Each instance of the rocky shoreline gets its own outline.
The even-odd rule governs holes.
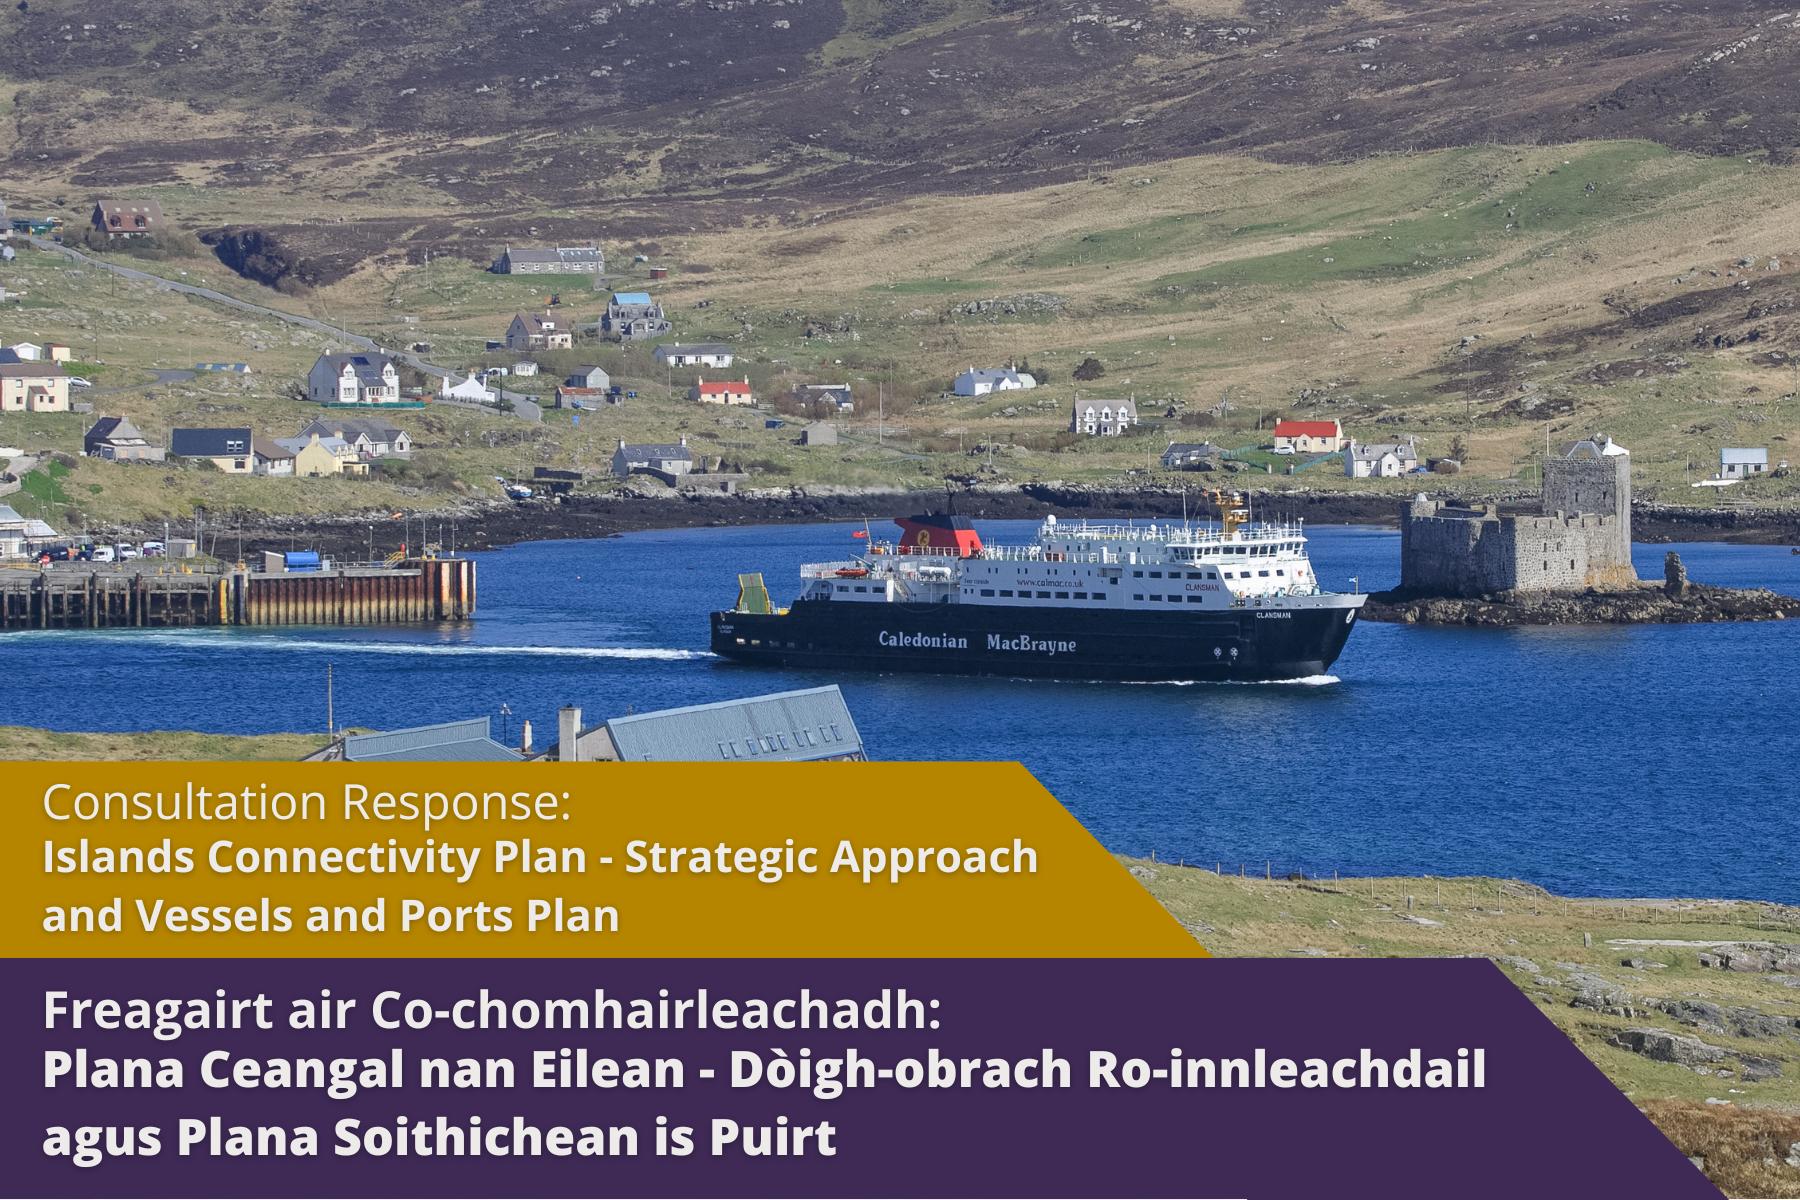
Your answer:
[[[1636,589],[1561,593],[1540,593],[1468,598],[1429,597],[1390,592],[1373,594],[1363,609],[1363,619],[1404,624],[1498,628],[1503,627],[1611,624],[1667,624],[1781,620],[1800,616],[1800,599],[1764,589],[1743,590],[1690,583],[1677,595],[1661,586],[1647,583]]]
[[[362,513],[333,517],[274,518],[257,514],[210,514],[205,527],[235,552],[240,531],[245,553],[305,547],[347,557],[370,545],[390,548],[419,538],[464,550],[480,550],[532,541],[604,537],[637,530],[870,520],[883,524],[896,515],[944,506],[942,490],[886,491],[860,489],[796,488],[734,494],[612,494],[520,503],[488,502],[408,514]],[[1139,519],[1166,518],[1183,510],[1183,492],[1169,488],[1122,489],[1050,483],[958,492],[956,511],[977,519],[1036,519],[1048,514]],[[1701,509],[1641,504],[1634,509],[1634,533],[1638,542],[1725,541],[1764,544],[1800,544],[1800,512],[1775,509]],[[1394,494],[1323,491],[1251,492],[1253,510],[1260,516],[1300,518],[1317,523],[1390,526],[1396,524],[1401,498]],[[1203,503],[1194,488],[1185,501],[1198,517]],[[120,531],[160,537],[161,523],[152,529]],[[1521,511],[1536,503],[1518,500]]]

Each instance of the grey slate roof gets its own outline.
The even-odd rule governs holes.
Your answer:
[[[84,442],[91,443],[97,442],[130,443],[147,441],[142,433],[127,418],[121,417],[100,417],[84,436]]]
[[[622,761],[804,761],[864,754],[862,740],[837,685],[614,718],[605,723]]]
[[[1416,447],[1411,443],[1354,443],[1350,452],[1356,460],[1375,461],[1391,452],[1402,460],[1417,460]]]
[[[214,458],[250,455],[252,445],[252,430],[247,427],[228,428],[177,428],[170,431],[169,453],[177,457],[200,458]]]
[[[316,433],[323,439],[341,434],[347,440],[354,440],[358,434],[366,435],[372,442],[391,442],[402,432],[399,428],[380,418],[345,417],[329,419],[314,419],[295,436],[304,438]]]
[[[692,460],[692,453],[688,446],[677,444],[626,444],[618,448],[615,454],[622,454],[629,460]]]
[[[346,736],[343,740],[343,756],[346,761],[482,762],[519,761],[519,753],[491,739],[490,719],[483,717],[385,732]]]
[[[365,384],[380,386],[384,384],[383,370],[391,361],[387,356],[378,354],[347,352],[330,352],[321,356],[328,362],[333,373],[340,375],[346,362],[352,366],[358,379]]]

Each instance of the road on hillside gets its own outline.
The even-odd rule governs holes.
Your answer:
[[[431,376],[460,382],[462,375],[431,363],[410,352],[391,352],[383,350],[373,339],[310,317],[258,304],[209,288],[168,279],[144,270],[108,261],[45,238],[30,236],[26,240],[37,249],[62,255],[73,261],[112,273],[122,278],[151,284],[159,288],[273,319],[331,337],[357,349],[386,353]],[[500,389],[499,395],[512,403],[511,415],[530,421],[542,422],[542,408],[530,395]]]

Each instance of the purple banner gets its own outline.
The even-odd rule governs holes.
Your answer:
[[[75,1196],[1295,1196],[1344,1195],[1502,1197],[1554,1193],[1712,1198],[1719,1194],[1492,965],[1480,960],[1217,960],[1165,961],[13,960],[7,986],[5,1194]],[[804,1028],[744,1028],[784,1016]],[[200,1000],[181,1010],[129,1001]],[[137,1071],[144,1086],[107,1086]]]

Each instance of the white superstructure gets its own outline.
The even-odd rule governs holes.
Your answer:
[[[877,544],[862,558],[803,566],[804,599],[911,604],[935,603],[1115,610],[1146,610],[1317,607],[1324,596],[1309,560],[1301,523],[1253,523],[1228,519],[1223,525],[1062,522],[1047,517],[1035,542],[1017,546],[985,546],[967,556],[941,550]]]

